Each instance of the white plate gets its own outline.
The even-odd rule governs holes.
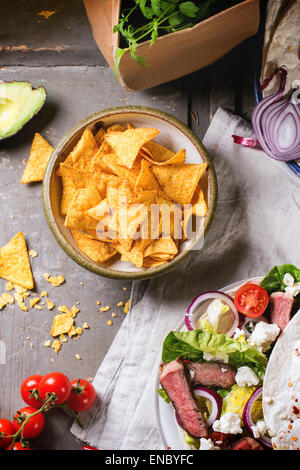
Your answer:
[[[156,390],[160,387],[159,376],[158,374],[155,386],[155,401],[154,405],[158,429],[165,449],[171,448],[173,450],[185,450],[190,448],[188,447],[184,440],[184,434],[180,427],[177,424],[175,417],[174,409],[172,405],[165,402],[159,395]],[[223,292],[229,294],[236,292],[240,286],[250,281],[256,283],[260,283],[263,277],[258,277],[254,278],[251,278],[231,284],[220,290]],[[174,330],[175,331],[185,330],[184,317]]]

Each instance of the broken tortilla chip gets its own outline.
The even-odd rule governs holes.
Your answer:
[[[53,323],[51,331],[51,336],[55,337],[65,333],[68,333],[71,329],[73,325],[74,321],[72,317],[67,313],[63,313],[55,316],[53,320]]]
[[[24,184],[35,182],[43,181],[44,176],[47,165],[50,157],[54,149],[39,133],[35,133],[30,152],[29,158],[21,179],[21,183]]]
[[[172,151],[161,145],[155,142],[149,142],[141,149],[141,153],[143,157],[153,164],[156,165],[184,164],[185,163],[186,153],[185,149],[182,149],[176,154]]]
[[[151,163],[148,161],[142,158],[141,163],[141,169],[135,185],[135,191],[137,191],[141,189],[151,190],[152,189],[158,189],[159,185],[156,179],[151,170]]]
[[[207,165],[205,162],[201,164],[188,164],[176,165],[156,166],[152,166],[151,169],[165,194],[169,200],[182,205],[190,203],[195,192],[196,187],[202,175],[206,169]]]
[[[0,267],[0,276],[4,279],[20,286],[26,289],[34,289],[34,282],[29,259],[29,255],[23,233],[19,232],[4,246],[0,250],[0,257],[2,261],[2,265]]]
[[[159,132],[157,129],[149,128],[137,128],[135,129],[128,129],[122,132],[115,132],[107,133],[105,138],[108,143],[112,148],[119,158],[121,162],[121,164],[125,166],[130,169],[133,165],[136,158],[142,146],[151,140],[159,134]]]

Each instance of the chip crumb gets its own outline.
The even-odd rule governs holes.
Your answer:
[[[46,281],[47,280],[50,278],[50,274],[48,273],[44,273],[44,277]]]
[[[68,342],[68,338],[64,335],[66,334],[62,334],[59,336],[59,340],[63,343],[64,343]]]
[[[67,313],[63,313],[55,316],[53,320],[53,324],[52,326],[51,333],[50,333],[52,337],[55,337],[65,333],[69,333],[73,326],[73,322],[74,322],[71,316]]]
[[[130,300],[128,300],[125,304],[124,308],[124,312],[126,315],[129,311],[130,305]]]
[[[47,308],[48,310],[52,310],[55,306],[55,304],[48,299],[47,300]]]
[[[101,301],[97,301],[96,303],[97,305],[101,305]]]
[[[75,354],[75,358],[78,360],[82,360],[80,355],[79,354]]]
[[[50,358],[50,362],[52,362],[53,364],[54,360],[53,358],[52,358]]]
[[[30,336],[29,336],[24,339],[28,341],[29,339],[30,341]]]
[[[81,286],[85,285],[84,284],[81,280],[80,285]]]
[[[33,250],[29,250],[29,254],[32,258],[36,258],[38,255],[38,254],[35,250],[31,249]]]
[[[102,307],[101,306],[100,311],[104,312],[109,311],[111,307],[108,305],[104,307]]]
[[[121,302],[118,302],[117,307],[121,307],[124,306],[124,302],[123,301],[119,301]]]
[[[83,325],[84,330],[85,329],[89,329],[89,326],[87,322],[86,321]]]
[[[89,382],[92,382],[94,379],[94,377],[87,377],[87,379],[85,379]]]
[[[30,347],[33,348],[33,343],[30,343]]]
[[[10,219],[13,219],[14,217],[14,215],[10,215]]]
[[[48,292],[46,291],[42,291],[41,293],[41,297],[48,297]]]
[[[51,276],[47,274],[47,278],[45,274],[44,276],[46,281],[50,283],[52,286],[57,287],[61,285],[65,282],[65,279],[63,275],[56,276]]]
[[[15,300],[13,296],[12,295],[5,292],[0,297],[0,310],[1,310],[8,304],[13,304]]]
[[[107,323],[108,326],[112,326],[113,324],[114,323],[110,320],[108,320]]]
[[[44,347],[51,347],[52,341],[50,340],[48,340],[44,342]]]
[[[112,316],[114,319],[116,316],[116,315],[113,311]]]
[[[51,346],[53,350],[54,348],[54,350],[57,355],[60,350],[62,345],[62,342],[56,339],[55,341],[54,339],[52,346]]]
[[[9,281],[9,282],[6,283],[6,291],[11,291],[15,288],[14,287],[13,283]]]
[[[14,293],[14,297],[21,310],[24,311],[28,312],[28,309],[25,303],[24,302],[24,295],[20,294],[16,292]]]
[[[127,287],[123,287],[123,290],[124,292],[127,291]]]
[[[40,303],[41,298],[37,297],[35,297],[29,300],[30,308],[32,308],[37,305],[39,301]]]

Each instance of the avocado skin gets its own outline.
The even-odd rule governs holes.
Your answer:
[[[47,94],[45,87],[41,86],[35,89],[30,81],[19,81],[13,80],[15,81],[1,81],[0,84],[0,141],[4,141],[9,138],[17,134],[24,126],[28,122],[39,112],[45,103]],[[18,87],[19,84],[22,92],[22,86],[25,87],[25,93],[34,97],[37,92],[40,92],[39,101],[32,103],[28,102],[28,110],[27,114],[23,109],[23,118],[19,116],[15,119],[12,120],[10,127],[6,128],[5,135],[1,123],[1,108],[2,88],[6,87],[8,91],[5,95],[5,98],[9,100],[11,96],[9,92],[11,87]]]

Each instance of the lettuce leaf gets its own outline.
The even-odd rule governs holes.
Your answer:
[[[165,339],[163,344],[162,359],[163,362],[170,362],[180,357],[195,362],[204,362],[203,355],[204,352],[217,356],[224,354],[228,355],[228,364],[235,367],[248,366],[262,379],[265,372],[265,368],[268,360],[267,356],[245,342],[242,342],[223,334],[217,334],[201,331],[203,330],[192,330],[194,331],[183,332],[171,331]]]
[[[163,388],[158,388],[160,389],[157,389],[158,394],[164,399],[166,403],[170,403],[170,400],[167,394]]]
[[[285,264],[280,266],[275,266],[265,277],[262,281],[260,285],[266,289],[270,293],[277,291],[284,291],[286,286],[283,282],[284,275],[287,273],[291,274],[294,278],[296,282],[300,282],[300,269],[299,269],[293,265],[289,264]]]
[[[267,290],[269,294],[279,291],[284,291],[286,286],[283,282],[284,275],[287,273],[291,274],[296,282],[300,282],[300,269],[299,269],[293,265],[289,264],[285,264],[280,266],[275,266],[265,277],[262,281],[260,285]],[[300,307],[300,294],[294,298]]]

